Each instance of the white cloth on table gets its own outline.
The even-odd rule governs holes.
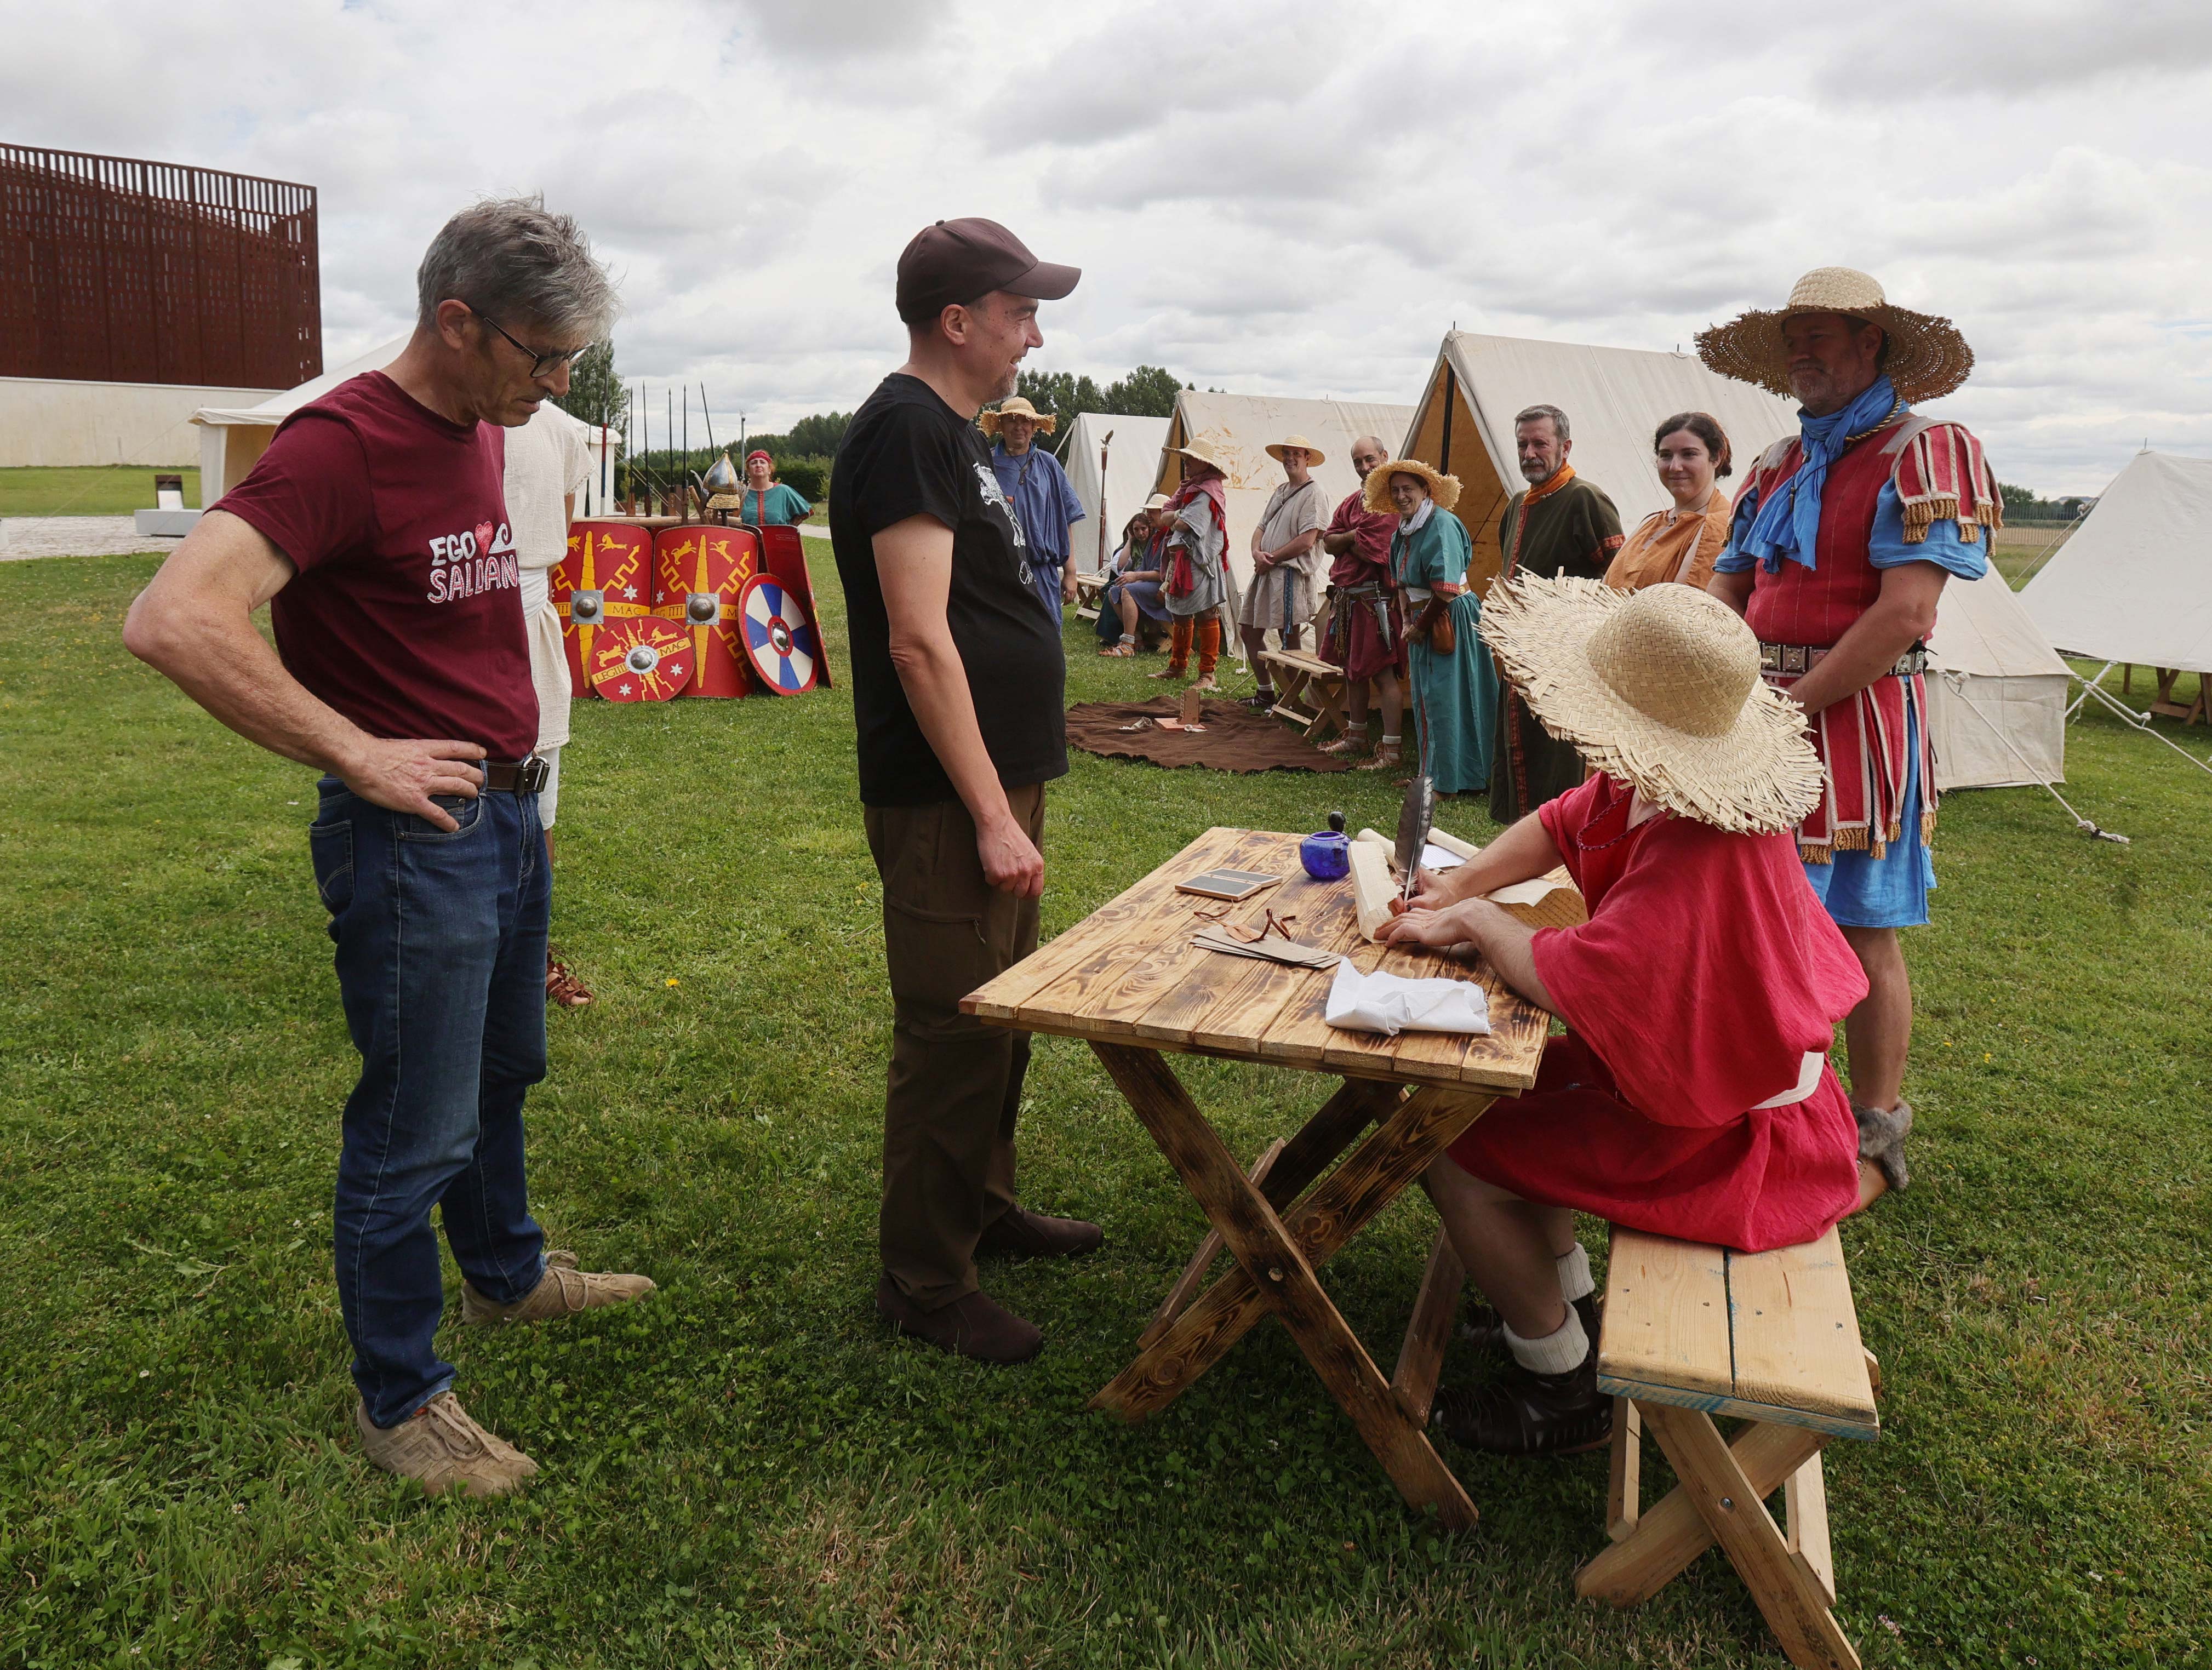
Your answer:
[[[559,616],[549,599],[549,571],[564,558],[568,546],[567,497],[581,490],[590,476],[589,429],[583,423],[547,401],[525,425],[506,431],[505,501],[517,557],[522,606],[528,633],[531,672],[539,713],[538,752],[558,747],[569,739],[570,681]]]
[[[1349,957],[1340,959],[1325,1006],[1325,1020],[1334,1028],[1395,1035],[1405,1030],[1487,1035],[1490,1031],[1485,988],[1473,981],[1445,978],[1412,979],[1380,970],[1364,975]]]

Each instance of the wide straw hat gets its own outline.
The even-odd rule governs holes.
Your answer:
[[[1650,803],[1729,832],[1767,834],[1791,829],[1820,800],[1825,780],[1800,707],[1761,680],[1758,641],[1741,617],[1717,599],[1690,586],[1662,585],[1629,593],[1585,578],[1525,575],[1494,585],[1483,600],[1479,631],[1536,716],[1552,735],[1572,742],[1592,766],[1634,786]]]
[[[1721,374],[1760,386],[1784,398],[1792,398],[1781,326],[1790,316],[1811,313],[1838,313],[1870,321],[1883,329],[1889,341],[1882,367],[1901,398],[1911,404],[1935,399],[1954,391],[1966,380],[1975,362],[1972,351],[1950,319],[1889,305],[1880,282],[1865,273],[1842,266],[1810,270],[1797,281],[1784,309],[1748,311],[1729,323],[1701,331],[1695,339],[1704,364]]]
[[[1031,419],[1041,434],[1052,434],[1056,430],[1057,418],[1055,415],[1040,414],[1025,398],[1017,396],[1002,402],[997,410],[981,413],[977,421],[979,426],[986,434],[995,437],[999,434],[1002,421],[1006,418],[1018,416]]]
[[[1212,466],[1226,477],[1230,472],[1228,465],[1219,453],[1215,438],[1206,434],[1202,434],[1181,446],[1164,448],[1167,452],[1177,453]]]
[[[1148,512],[1155,510],[1164,509],[1170,502],[1170,496],[1164,494],[1154,493],[1147,500],[1142,508]]]
[[[1267,455],[1279,462],[1283,461],[1285,450],[1293,446],[1302,449],[1308,454],[1307,463],[1310,468],[1317,466],[1326,461],[1326,453],[1315,443],[1300,434],[1292,434],[1281,441],[1267,446],[1264,449]]]
[[[1389,459],[1376,466],[1367,477],[1363,489],[1364,508],[1370,513],[1396,514],[1395,508],[1389,497],[1390,477],[1401,474],[1409,474],[1422,479],[1437,507],[1447,512],[1454,509],[1461,496],[1462,484],[1458,477],[1443,474],[1418,458]]]

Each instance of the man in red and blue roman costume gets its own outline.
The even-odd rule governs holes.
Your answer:
[[[1960,424],[1915,413],[1911,403],[1942,397],[1965,382],[1974,357],[1951,321],[1891,306],[1874,278],[1847,268],[1824,268],[1802,277],[1784,310],[1752,312],[1698,336],[1699,354],[1710,368],[1798,399],[1801,432],[1773,445],[1753,466],[1709,590],[1744,615],[1759,641],[1765,677],[1802,706],[1826,774],[1826,792],[1796,831],[1807,877],[1862,964],[1869,990],[1844,1023],[1867,1199],[1908,1181],[1903,1144],[1913,1115],[1901,1095],[1912,1019],[1911,992],[1897,930],[1926,924],[1935,876],[1928,849],[1937,814],[1923,669],[1942,592],[1948,580],[1977,580],[1988,568],[1986,530],[2001,525],[1998,486],[1977,439]]]

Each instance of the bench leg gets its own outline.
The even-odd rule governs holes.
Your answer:
[[[1392,1379],[1392,1390],[1410,1418],[1425,1426],[1431,1407],[1453,1321],[1465,1278],[1465,1268],[1446,1232],[1438,1229]]]
[[[1705,1412],[1649,1403],[1644,1414],[1698,1513],[1735,1567],[1792,1663],[1803,1670],[1860,1670],[1860,1660],[1829,1609],[1829,1599],[1793,1552],[1764,1505],[1763,1496]]]
[[[1649,1600],[1714,1544],[1714,1534],[1682,1486],[1679,1485],[1639,1517],[1632,1533],[1597,1554],[1577,1576],[1577,1593],[1626,1608]],[[1825,1445],[1826,1436],[1804,1429],[1756,1422],[1738,1431],[1730,1448],[1739,1467],[1750,1481],[1755,1500],[1772,1493]],[[1633,1405],[1645,1418],[1656,1405]]]
[[[1616,1543],[1626,1540],[1636,1529],[1641,1515],[1641,1484],[1640,1473],[1642,1422],[1635,1401],[1623,1395],[1613,1398],[1614,1416],[1611,1443],[1607,1506],[1607,1535]]]
[[[1830,1543],[1821,1457],[1816,1453],[1790,1477],[1784,1485],[1788,1546],[1793,1559],[1812,1578],[1832,1607],[1837,1597],[1832,1548]]]

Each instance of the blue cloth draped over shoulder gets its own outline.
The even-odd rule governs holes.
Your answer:
[[[992,450],[993,470],[1012,507],[1027,541],[1036,588],[1058,620],[1062,606],[1060,572],[1069,557],[1070,525],[1085,519],[1085,513],[1059,461],[1042,446],[1032,446],[1024,454],[1008,455],[1002,440],[994,440]]]
[[[1757,566],[1772,574],[1784,559],[1815,568],[1818,529],[1826,472],[1849,437],[1876,427],[1899,409],[1893,384],[1882,376],[1842,411],[1820,418],[1799,411],[1804,462],[1772,501],[1763,503],[1748,486],[1734,509],[1730,541],[1715,564],[1716,573],[1741,573]],[[1930,525],[1923,541],[1908,544],[1905,539],[1902,509],[1894,483],[1885,481],[1879,491],[1869,549],[1871,565],[1881,569],[1911,562],[1931,562],[1960,580],[1978,580],[1987,569],[1986,544],[1963,541],[1955,518],[1941,518]]]

